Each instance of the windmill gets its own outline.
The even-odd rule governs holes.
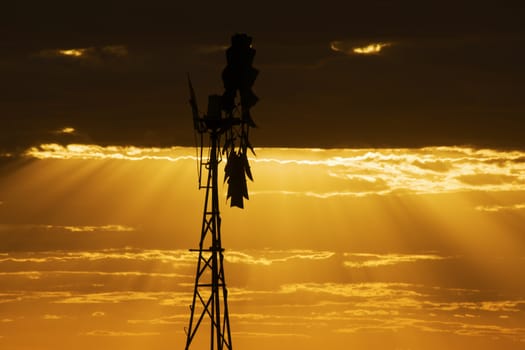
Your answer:
[[[199,326],[208,319],[210,325],[209,342],[211,350],[232,349],[231,333],[227,299],[228,295],[224,272],[224,259],[221,241],[221,220],[219,208],[218,181],[218,166],[224,155],[227,160],[224,179],[228,184],[228,198],[232,206],[243,208],[244,199],[248,199],[247,178],[253,181],[247,154],[249,150],[255,154],[249,139],[249,130],[255,126],[250,114],[250,108],[256,104],[258,99],[251,89],[259,71],[251,66],[255,55],[252,45],[252,38],[245,34],[235,34],[231,40],[231,47],[226,50],[227,65],[221,74],[225,90],[223,95],[209,95],[208,100],[208,109],[204,116],[200,115],[193,87],[189,78],[190,102],[193,113],[193,123],[195,132],[199,139],[198,149],[199,161],[198,171],[199,189],[206,189],[199,248],[189,250],[199,253],[195,278],[194,290],[190,312],[189,326],[186,330],[186,350],[189,350],[198,333]],[[203,169],[207,174],[203,180]]]

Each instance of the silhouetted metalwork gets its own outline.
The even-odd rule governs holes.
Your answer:
[[[222,74],[225,91],[222,97],[222,107],[227,119],[233,119],[236,112],[240,114],[240,122],[238,127],[234,127],[225,132],[225,140],[222,153],[227,155],[227,165],[225,169],[225,180],[228,184],[228,196],[231,206],[244,207],[244,199],[249,199],[246,177],[253,181],[248,159],[247,152],[248,148],[255,155],[253,148],[249,140],[249,132],[251,127],[256,127],[249,110],[257,103],[258,98],[251,90],[259,71],[252,67],[253,60],[256,52],[252,45],[252,38],[244,34],[237,34],[232,37],[231,47],[226,50],[227,65]],[[240,105],[234,104],[238,92],[240,99]]]
[[[226,51],[227,65],[222,74],[225,90],[223,95],[209,95],[207,112],[202,118],[199,112],[193,87],[188,76],[194,128],[199,137],[199,188],[206,190],[199,248],[190,250],[199,253],[189,324],[186,330],[187,338],[185,350],[189,349],[197,334],[199,327],[205,319],[209,319],[211,328],[209,340],[211,350],[232,349],[231,333],[227,299],[228,295],[224,272],[224,259],[221,241],[221,220],[219,208],[218,183],[218,166],[225,154],[227,158],[224,181],[228,183],[228,195],[231,205],[243,208],[243,201],[248,198],[246,177],[253,181],[247,154],[248,149],[255,154],[249,140],[249,129],[255,126],[250,114],[250,108],[254,106],[258,99],[251,89],[258,72],[251,66],[256,51],[251,47],[252,38],[244,34],[237,34],[232,37],[232,46]],[[202,181],[203,168],[207,172],[206,183]],[[240,98],[240,103],[236,102],[238,94]],[[209,154],[204,156],[205,149]]]

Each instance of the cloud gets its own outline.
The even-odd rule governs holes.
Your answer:
[[[302,191],[290,191],[280,190],[274,191],[271,190],[267,191],[254,191],[250,192],[250,195],[258,196],[259,195],[280,195],[285,196],[304,197],[308,197],[320,199],[327,199],[337,197],[362,197],[370,195],[375,195],[379,194],[381,195],[390,193],[390,191],[381,191],[377,192],[373,191],[361,191],[357,192],[351,191],[342,191],[324,192]]]
[[[45,315],[41,317],[45,320],[60,320],[65,318],[65,316],[59,315],[49,314],[45,314]]]
[[[280,251],[265,250],[261,251],[253,252],[229,251],[225,256],[225,260],[231,263],[237,263],[253,265],[263,265],[268,266],[277,263],[283,263],[292,260],[325,260],[334,256],[335,252],[324,251],[302,250],[292,250]]]
[[[249,287],[239,287],[239,282],[230,280],[229,295],[230,306],[237,311],[230,315],[232,322],[236,323],[235,331],[249,338],[258,334],[262,337],[315,337],[316,332],[334,332],[344,334],[362,333],[409,332],[456,334],[465,337],[473,336],[486,337],[496,336],[507,337],[521,337],[524,333],[518,328],[511,328],[501,314],[508,314],[517,319],[522,313],[525,302],[521,299],[489,299],[492,294],[471,289],[447,288],[421,284],[396,282],[334,282],[340,279],[334,275],[328,276],[333,282],[315,282],[312,274],[312,282],[282,283],[283,279],[260,290]],[[118,287],[127,290],[114,290],[115,285],[108,286],[106,291],[79,288],[75,281],[89,279],[86,275],[72,278],[71,280],[61,280],[65,287],[73,290],[60,292],[31,291],[27,290],[0,292],[0,303],[23,303],[40,306],[36,316],[49,315],[74,319],[76,314],[64,310],[75,310],[79,307],[89,307],[89,315],[94,318],[106,316],[105,308],[112,309],[112,316],[104,319],[109,324],[123,308],[148,309],[148,316],[139,312],[121,321],[138,328],[140,332],[118,329],[97,329],[84,332],[84,336],[116,337],[157,335],[162,329],[188,325],[188,306],[191,302],[192,278],[183,284],[174,280],[175,290],[165,284],[148,283],[139,285],[117,283]],[[235,258],[247,268],[257,265],[282,271],[283,263],[301,261],[312,263],[313,268],[329,259],[338,264],[345,261],[358,262],[380,261],[372,264],[381,266],[422,261],[438,261],[448,258],[433,254],[391,254],[347,253],[340,256],[328,251],[296,250],[263,250],[236,251]],[[182,257],[182,251],[167,251],[123,249],[119,250],[108,250],[108,254],[128,254],[125,259],[133,257],[140,261],[157,262],[163,256],[169,263]],[[84,271],[88,273],[115,274],[104,260],[103,271]],[[52,253],[58,256],[91,256],[74,252],[65,251]],[[44,276],[48,273],[69,273],[69,271],[47,271],[47,265],[40,272]],[[148,275],[152,270],[122,272]],[[170,307],[172,314],[166,314],[166,307]],[[67,266],[83,266],[76,262]],[[11,254],[1,254],[3,259]],[[97,251],[95,255],[102,255],[102,251]],[[484,329],[478,322],[489,327]],[[269,271],[272,281],[275,276]],[[49,317],[50,322],[57,317]],[[352,275],[354,280],[358,274]]]
[[[427,160],[423,159],[421,160],[415,160],[412,164],[422,169],[427,170],[431,170],[437,172],[445,172],[450,170],[454,167],[451,163],[438,160]]]
[[[173,298],[177,293],[163,292],[152,292],[130,291],[122,291],[120,292],[115,292],[75,294],[55,300],[54,303],[59,304],[118,304],[127,302],[148,301],[152,301],[156,303],[163,300]],[[185,294],[189,301],[191,296]]]
[[[383,48],[388,47],[394,44],[390,42],[372,42],[361,44],[348,40],[338,40],[330,42],[330,49],[335,52],[339,52],[348,55],[378,55],[382,52]]]
[[[76,131],[76,129],[72,127],[63,127],[63,128],[56,130],[55,133],[60,134],[74,134]]]
[[[493,324],[481,324],[450,321],[436,321],[414,320],[409,320],[410,326],[429,332],[438,332],[449,333],[463,336],[486,337],[492,338],[497,337],[513,338],[515,340],[525,337],[525,328],[519,327],[509,327]]]
[[[98,225],[61,225],[39,224],[0,224],[0,231],[7,231],[15,229],[40,229],[56,231],[81,232],[129,232],[136,231],[136,228],[130,226],[118,224]]]
[[[182,160],[195,160],[196,156],[188,154],[189,149],[180,147],[162,148],[144,148],[132,146],[106,146],[82,144],[72,144],[65,146],[57,144],[43,144],[29,149],[25,152],[25,156],[40,159],[61,159],[65,160],[70,159],[96,160],[107,159],[130,160],[134,161],[145,160],[161,160],[175,162]]]
[[[519,327],[508,327],[492,324],[477,324],[455,321],[435,321],[405,317],[395,317],[387,319],[375,319],[365,322],[354,321],[351,325],[343,328],[338,328],[333,331],[336,333],[343,333],[370,332],[374,333],[388,331],[399,331],[410,328],[430,333],[445,333],[454,334],[462,336],[487,337],[489,338],[500,337],[510,338],[516,340],[524,339],[525,333],[525,328]]]
[[[302,196],[317,198],[327,198],[351,196],[360,197],[374,195],[386,195],[394,193],[430,194],[481,191],[525,191],[525,153],[518,151],[501,151],[485,149],[474,149],[466,147],[427,147],[416,149],[257,149],[259,157],[250,159],[259,172],[263,172],[262,180],[279,170],[281,181],[257,182],[254,186],[253,195],[269,195]],[[25,151],[26,156],[41,159],[82,159],[86,160],[113,159],[136,161],[149,160],[176,162],[184,160],[195,160],[194,149],[181,147],[163,148],[144,148],[129,146],[107,146],[75,144],[64,146],[56,144],[42,144]],[[295,181],[303,177],[313,181]],[[282,188],[275,188],[276,184],[282,184]]]
[[[354,47],[352,51],[356,54],[368,55],[373,54],[379,54],[385,46],[386,47],[393,45],[390,43],[371,43],[367,45],[362,47]]]
[[[65,305],[100,305],[104,304],[113,305],[131,303],[145,303],[157,306],[185,306],[191,303],[191,292],[157,291],[140,291],[132,290],[84,293],[73,291],[63,291],[59,292],[49,291],[34,291],[24,290],[22,291],[0,292],[0,304],[7,304],[29,302],[44,304]],[[98,317],[105,316],[98,312],[91,316]]]
[[[348,261],[344,261],[344,266],[352,268],[378,267],[396,265],[401,263],[418,262],[416,261],[440,260],[447,259],[444,257],[432,254],[380,254],[358,253],[345,253],[344,256],[351,259]]]
[[[456,179],[468,185],[478,186],[489,185],[497,185],[510,184],[523,182],[523,179],[520,180],[519,174],[515,175],[501,174],[466,174],[455,177]]]
[[[453,317],[460,318],[477,318],[480,316],[469,314],[454,314]]]
[[[36,56],[45,59],[57,59],[93,63],[100,63],[107,60],[112,59],[126,57],[129,53],[127,47],[124,45],[108,45],[106,46],[69,48],[53,49],[45,49],[36,53]]]
[[[41,301],[44,299],[54,299],[67,298],[72,296],[72,293],[67,291],[42,291],[34,292],[23,290],[25,291],[20,291],[0,292],[0,304],[7,303],[16,303],[26,301]]]
[[[254,159],[255,164],[274,164],[291,169],[303,169],[302,174],[306,173],[318,175],[320,182],[324,171],[324,190],[315,190],[313,180],[310,187],[299,189],[294,182],[287,183],[287,188],[276,190],[269,188],[260,191],[255,190],[253,195],[266,194],[275,194],[324,198],[351,196],[385,195],[393,193],[404,193],[427,194],[466,192],[471,191],[525,191],[525,166],[521,160],[525,153],[518,151],[501,151],[460,147],[428,147],[419,149],[370,149],[352,150],[348,149],[332,150],[281,150],[273,153],[274,157],[266,156]],[[301,176],[298,170],[293,172],[294,176]],[[264,148],[259,154],[265,154]]]
[[[136,230],[135,228],[130,226],[110,224],[110,225],[86,226],[74,226],[70,225],[66,226],[62,225],[40,225],[34,226],[37,228],[44,228],[50,230],[60,229],[71,232],[131,232]]]
[[[477,337],[481,336],[492,337],[496,336],[513,337],[519,337],[525,340],[525,328],[521,327],[514,327],[514,328],[497,325],[477,324],[463,324],[458,325],[458,329],[453,332],[458,335],[467,336],[473,336]]]
[[[143,277],[174,278],[188,278],[193,276],[176,273],[144,272],[146,271],[90,271],[74,270],[70,271],[50,270],[44,271],[27,271],[5,272],[0,272],[0,277],[9,277],[13,276],[18,277],[23,277],[34,280],[41,279],[45,277],[62,275],[95,276],[126,277]],[[8,260],[6,259],[2,261],[23,262],[46,262],[57,261],[54,259],[46,259],[40,260],[34,259],[30,260],[16,259]]]
[[[153,262],[159,264],[168,264],[173,267],[193,266],[196,258],[196,254],[185,250],[160,250],[148,249],[121,248],[117,249],[108,249],[88,251],[57,251],[4,253],[0,254],[0,263],[14,262],[19,263],[41,263],[62,262],[66,263],[77,262],[89,262],[104,261],[107,263],[111,261],[120,262],[124,261],[139,262]],[[150,273],[145,271],[129,271],[125,272],[110,272],[113,273],[139,274]],[[85,273],[106,273],[101,271],[88,271]],[[70,273],[84,273],[81,271],[73,271]]]
[[[188,315],[184,315],[180,314],[180,315],[169,316],[151,319],[133,320],[128,320],[127,323],[132,324],[144,324],[155,325],[178,324],[186,324],[188,320]]]
[[[485,212],[491,212],[510,211],[521,210],[525,209],[525,203],[516,203],[518,204],[504,205],[483,205],[477,206],[476,205],[475,210]]]
[[[17,271],[3,272],[4,271],[0,272],[0,277],[22,277],[27,278],[32,280],[36,280],[40,279],[43,273],[40,271]],[[5,259],[1,259],[0,262],[5,262],[10,260]]]
[[[110,259],[143,260],[172,259],[173,255],[169,254],[180,251],[174,251],[148,250],[144,250],[128,248],[122,249],[110,249],[91,251],[76,251],[69,252],[61,251],[41,252],[19,253],[3,253],[0,256],[1,261],[34,262],[57,261],[82,260],[97,260]]]
[[[446,311],[468,310],[473,311],[498,312],[518,312],[522,311],[520,306],[525,306],[525,300],[497,300],[495,301],[465,302],[454,302],[440,303],[427,301],[424,303],[426,307],[437,310]]]
[[[278,337],[307,338],[311,338],[311,336],[307,334],[295,333],[284,333],[256,332],[245,332],[239,331],[241,332],[232,332],[236,337],[259,338],[274,338]]]
[[[421,296],[420,293],[412,289],[413,285],[405,283],[392,283],[372,282],[370,283],[350,283],[346,284],[338,283],[309,283],[287,284],[282,286],[279,292],[286,294],[301,292],[305,292],[319,294],[325,294],[350,298],[365,298],[388,297],[414,297]]]
[[[161,334],[162,333],[156,332],[137,332],[121,331],[99,330],[95,330],[87,332],[81,333],[79,334],[84,336],[107,337],[134,337],[153,336],[157,336]]]

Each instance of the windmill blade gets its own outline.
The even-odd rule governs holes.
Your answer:
[[[188,80],[188,84],[190,93],[190,98],[189,102],[192,109],[193,115],[193,121],[195,130],[201,132],[201,129],[199,121],[200,119],[197,103],[194,90],[191,81],[189,73],[187,76]]]

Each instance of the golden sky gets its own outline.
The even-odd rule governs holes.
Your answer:
[[[414,149],[322,149],[260,148],[251,161],[255,182],[249,183],[250,199],[243,210],[230,208],[221,185],[222,227],[233,342],[235,349],[317,349],[324,346],[334,349],[463,349],[474,346],[480,349],[522,349],[525,344],[525,280],[521,277],[525,262],[525,152],[458,147],[431,147]],[[198,245],[204,192],[198,191],[195,149],[182,147],[152,148],[112,146],[44,144],[27,149],[23,158],[4,164],[0,181],[0,349],[171,349],[184,346],[197,256],[187,250]]]

